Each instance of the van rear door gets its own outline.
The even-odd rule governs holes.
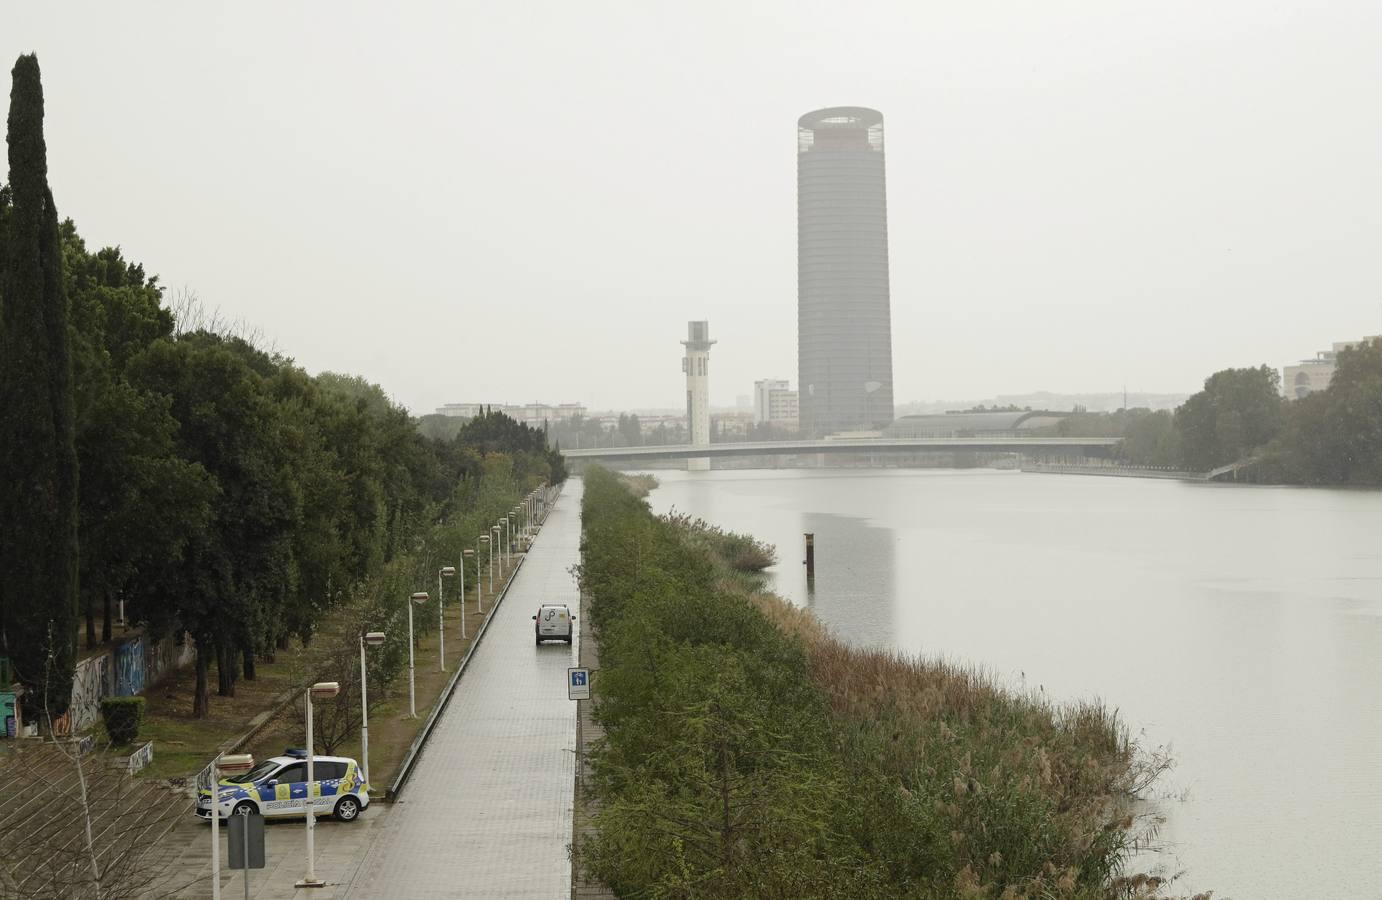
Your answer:
[[[545,636],[552,635],[566,635],[569,630],[569,613],[566,608],[555,606],[544,607],[539,617],[540,633]]]

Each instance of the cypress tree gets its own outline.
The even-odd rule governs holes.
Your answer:
[[[20,56],[12,71],[12,88],[8,122],[9,189],[11,202],[5,236],[0,315],[0,507],[0,604],[4,610],[4,645],[31,697],[26,705],[32,714],[40,708],[57,718],[69,704],[76,651],[78,573],[77,518],[77,473],[68,306],[64,286],[58,218],[47,180],[41,79],[36,55]]]

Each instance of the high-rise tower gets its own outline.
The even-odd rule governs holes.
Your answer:
[[[894,419],[883,125],[881,112],[856,106],[820,109],[802,116],[798,123],[798,346],[800,427],[804,435],[883,428]]]
[[[716,342],[709,339],[708,321],[689,321],[688,326],[688,339],[682,342],[685,350],[682,366],[686,376],[687,414],[689,443],[693,446],[708,446],[710,442],[710,425],[708,387],[709,349]],[[693,457],[688,460],[687,471],[706,471],[710,469],[708,457]]]

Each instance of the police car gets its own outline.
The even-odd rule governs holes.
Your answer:
[[[359,764],[352,758],[316,755],[313,759],[313,782],[308,782],[305,750],[287,749],[283,755],[264,760],[248,772],[223,778],[218,785],[218,807],[221,818],[234,814],[257,812],[267,817],[306,816],[309,797],[316,815],[333,815],[340,821],[354,821],[369,804],[369,794]],[[196,816],[210,820],[210,789],[200,788],[197,793]]]

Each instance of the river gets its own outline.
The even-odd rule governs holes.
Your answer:
[[[1144,745],[1170,747],[1177,766],[1158,786],[1165,821],[1152,865],[1178,877],[1176,895],[1214,889],[1216,898],[1382,897],[1382,505],[1382,492],[1244,486],[978,470],[754,470],[699,473],[656,471],[660,484],[648,500],[658,513],[674,508],[776,544],[781,562],[771,570],[775,591],[813,611],[843,639],[979,664],[1008,685],[1062,699],[1097,697],[1116,708]],[[803,532],[815,533],[816,577],[809,587],[802,564]]]

